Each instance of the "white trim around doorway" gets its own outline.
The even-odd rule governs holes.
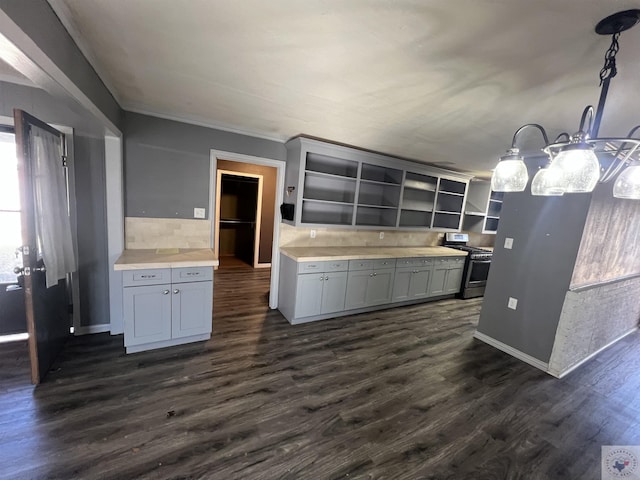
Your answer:
[[[210,158],[209,215],[211,222],[210,246],[214,249],[214,238],[216,219],[214,218],[216,194],[217,168],[217,160],[226,160],[271,167],[273,167],[277,169],[273,238],[272,248],[271,277],[269,303],[269,307],[274,310],[278,305],[279,264],[278,257],[279,259],[280,215],[279,205],[283,203],[283,196],[285,176],[285,161],[272,159],[242,154],[211,149]]]

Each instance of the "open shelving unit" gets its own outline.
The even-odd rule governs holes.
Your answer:
[[[395,227],[399,203],[403,171],[397,169],[363,163],[360,178],[355,225],[368,226],[376,226]]]
[[[454,172],[396,158],[312,139],[298,137],[287,142],[287,164],[286,175],[287,203],[293,204],[293,219],[282,220],[297,225],[323,225],[350,226],[356,228],[385,228],[459,230],[467,187],[470,176],[462,173]]]
[[[437,177],[410,172],[407,172],[405,178],[399,223],[399,227],[417,227],[430,228],[431,226],[433,212],[438,181]]]
[[[308,152],[304,177],[302,207],[302,222],[316,224],[351,225],[353,218],[359,164],[357,162]]]
[[[483,231],[485,233],[493,233],[497,232],[503,202],[504,194],[503,192],[494,192],[492,191],[490,195],[485,220]]]
[[[467,183],[441,178],[438,187],[432,226],[434,228],[460,230],[461,224]]]

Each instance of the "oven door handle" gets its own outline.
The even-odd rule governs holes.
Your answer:
[[[470,259],[470,262],[477,263],[491,263],[491,260],[484,260]]]

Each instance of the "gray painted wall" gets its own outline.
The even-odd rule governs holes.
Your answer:
[[[77,130],[74,133],[74,161],[77,225],[78,255],[78,275],[80,290],[80,310],[82,326],[110,324],[109,316],[108,279],[109,267],[108,263],[105,178],[105,160],[104,137]]]
[[[46,0],[0,0],[0,7],[38,46],[56,65],[117,127],[121,129],[122,111],[117,103],[94,70],[78,48]]]
[[[505,195],[490,273],[477,331],[546,363],[550,357],[566,291],[568,290],[590,202],[590,194],[576,194],[559,197],[532,197],[528,190],[522,193],[510,193]],[[518,302],[516,311],[506,307],[509,297],[517,298]],[[503,249],[506,236],[514,239],[513,250]]]
[[[89,116],[82,118],[66,107],[65,103],[52,97],[43,90],[24,86],[0,82],[0,114],[11,118],[13,108],[20,108],[45,121],[74,128],[74,142],[68,146],[69,166],[74,170],[77,207],[77,220],[76,224],[78,244],[81,321],[82,326],[105,324],[109,324],[108,291],[108,266],[106,244],[107,233],[105,213],[106,206],[104,176],[104,145],[103,128]]]
[[[210,150],[213,149],[279,160],[286,160],[286,151],[283,143],[248,136],[129,112],[124,114],[125,145],[125,215],[133,217],[178,218],[193,218],[193,207],[206,207],[208,217],[210,170]]]

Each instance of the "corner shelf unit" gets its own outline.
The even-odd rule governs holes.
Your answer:
[[[495,234],[497,230],[503,201],[503,193],[491,191],[490,182],[486,181],[472,181],[469,185],[466,205],[464,213],[463,230],[488,234]]]
[[[351,226],[357,228],[435,229],[449,231],[461,230],[467,188],[470,176],[378,154],[301,137],[297,137],[287,142],[286,188],[289,193],[285,198],[285,202],[294,204],[294,221],[287,222],[294,225]]]

